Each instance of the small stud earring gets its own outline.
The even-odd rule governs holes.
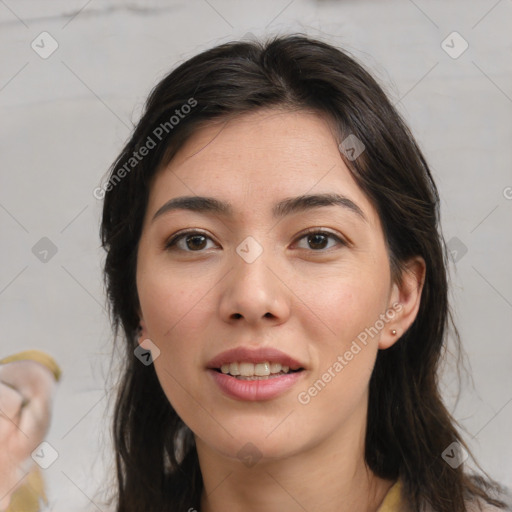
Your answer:
[[[392,335],[396,335],[397,333],[397,332],[394,328],[391,332]]]

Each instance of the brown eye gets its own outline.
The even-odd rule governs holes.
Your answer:
[[[329,239],[336,241],[334,245],[341,245],[343,246],[347,244],[341,238],[334,234],[329,232],[321,231],[312,231],[300,237],[299,240],[306,240],[307,247],[301,247],[299,248],[313,249],[313,251],[319,252],[323,250],[332,248],[333,245],[328,246],[329,242]]]
[[[192,250],[194,250],[199,249],[197,250],[203,249],[206,245],[206,237],[202,235],[192,235],[194,236],[186,237],[185,240],[186,247]]]
[[[166,245],[165,248],[169,250],[176,249],[186,252],[200,252],[207,247],[208,240],[212,239],[201,232],[193,231],[181,233],[172,238]]]
[[[306,238],[308,239],[308,243],[312,249],[324,249],[326,245],[328,242],[328,237],[324,234],[319,233],[317,234],[310,235]]]

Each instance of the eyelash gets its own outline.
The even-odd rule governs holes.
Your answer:
[[[294,243],[303,239],[310,235],[317,234],[324,235],[333,239],[341,246],[348,246],[348,243],[337,235],[329,231],[323,230],[316,228],[312,228],[304,232],[296,239]],[[173,236],[165,245],[165,250],[173,250],[179,241],[186,238],[188,236],[200,235],[212,240],[207,234],[201,231],[194,230],[184,231]],[[311,250],[311,252],[320,253],[329,251],[330,249]],[[189,250],[183,250],[184,252],[195,253],[205,252],[202,250],[195,251]]]

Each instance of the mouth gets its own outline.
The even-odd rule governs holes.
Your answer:
[[[253,381],[258,380],[267,380],[280,377],[286,375],[303,371],[305,369],[300,366],[293,368],[288,365],[285,365],[278,362],[274,362],[266,361],[254,363],[252,362],[242,361],[240,362],[223,363],[220,367],[212,368],[216,372],[233,377],[239,380]]]
[[[261,401],[274,399],[285,394],[301,380],[307,372],[307,368],[305,364],[285,353],[272,347],[258,347],[240,346],[217,355],[206,364],[209,375],[220,391],[231,398],[244,401]]]

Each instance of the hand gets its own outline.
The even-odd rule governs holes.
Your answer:
[[[22,360],[0,365],[0,510],[4,510],[8,507],[12,494],[22,483],[23,478],[33,464],[30,456],[33,450],[43,441],[49,426],[51,414],[52,398],[56,385],[55,377],[47,367],[37,362],[29,360]]]

